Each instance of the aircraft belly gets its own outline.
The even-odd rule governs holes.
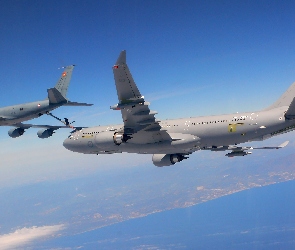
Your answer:
[[[187,152],[186,147],[180,148],[178,148],[170,144],[172,143],[169,142],[161,142],[163,143],[149,144],[133,144],[127,143],[118,147],[122,152],[134,153],[145,154],[166,154],[179,153],[183,153]],[[195,151],[198,149],[194,150]]]
[[[6,120],[2,122],[0,120],[0,124],[3,125],[8,126],[20,123],[26,121],[36,118],[41,117],[37,114],[34,114],[30,115],[23,115],[20,117],[15,118],[7,119]]]
[[[172,153],[186,153],[196,151],[199,149],[198,144],[199,142],[192,143],[188,143],[181,145],[173,145],[170,141],[156,143],[144,144],[122,143],[120,145],[116,145],[113,143],[103,145],[99,144],[91,139],[85,140],[83,138],[84,142],[79,143],[79,147],[77,144],[77,151],[83,148],[83,153],[92,153],[107,152],[118,153],[125,152],[129,153],[150,154],[154,154],[161,153],[165,154]]]

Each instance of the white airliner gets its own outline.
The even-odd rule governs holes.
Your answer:
[[[149,110],[149,103],[144,100],[133,79],[126,62],[126,51],[122,51],[116,63],[113,67],[113,70],[119,103],[111,107],[111,109],[120,110],[123,118],[123,125],[98,126],[74,131],[63,143],[64,147],[72,151],[87,154],[109,154],[126,152],[130,153],[147,154],[153,154],[152,158],[153,164],[160,167],[165,166],[169,166],[188,158],[188,155],[199,150],[224,151],[230,150],[225,156],[231,157],[252,154],[249,150],[256,149],[278,149],[288,145],[288,140],[277,147],[262,147],[258,148],[237,146],[238,144],[251,141],[259,141],[294,130],[295,128],[295,83],[271,106],[261,111],[202,117],[176,119],[160,121],[155,119],[157,112]]]

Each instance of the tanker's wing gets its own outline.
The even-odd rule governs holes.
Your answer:
[[[171,140],[171,138],[167,132],[159,125],[159,121],[156,120],[155,117],[156,112],[149,109],[149,103],[145,101],[134,81],[127,64],[126,63],[126,52],[124,49],[120,54],[113,68],[114,77],[116,86],[119,103],[110,108],[116,110],[121,110],[121,112],[124,124],[121,133],[123,133],[125,137],[124,141],[130,140],[130,142],[144,144],[149,143],[153,143],[162,141]]]
[[[56,130],[62,128],[71,128],[70,126],[66,125],[41,125],[31,124],[21,123],[17,123],[10,126],[21,128],[23,129],[36,128],[50,128]]]
[[[52,136],[55,132],[57,130],[61,128],[69,128],[73,130],[72,132],[73,132],[81,129],[85,127],[74,127],[70,124],[69,123],[61,126],[51,125],[37,125],[31,124],[17,123],[13,125],[11,125],[15,128],[11,128],[8,133],[10,137],[15,138],[20,136],[23,135],[26,130],[30,128],[37,128],[41,129],[37,132],[38,137],[42,139],[44,139]]]

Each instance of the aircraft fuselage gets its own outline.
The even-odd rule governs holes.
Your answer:
[[[7,126],[30,120],[39,117],[47,112],[49,112],[63,105],[65,103],[51,104],[50,105],[49,100],[41,100],[43,101],[39,101],[22,104],[4,107],[0,109],[0,126]]]
[[[113,142],[113,137],[116,132],[121,130],[124,125],[100,126],[89,128],[85,128],[72,134],[69,138],[65,140],[64,146],[71,151],[89,154],[122,153],[120,152],[147,154],[164,154],[185,153],[195,147],[195,150],[217,148],[226,145],[234,145],[250,141],[263,140],[284,132],[295,129],[295,120],[286,120],[284,114],[288,108],[288,106],[266,111],[239,113],[224,115],[185,118],[170,120],[165,120],[159,123],[162,128],[171,136],[172,140],[160,140],[156,143],[149,143],[132,142],[132,138],[124,143],[117,145]]]
[[[104,126],[89,128],[73,132],[64,142],[64,147],[72,151],[88,154],[106,154],[126,152],[128,153],[149,154],[153,154],[152,159],[154,165],[158,167],[169,166],[188,158],[188,155],[198,150],[225,151],[232,151],[224,155],[228,157],[243,156],[253,153],[247,150],[258,149],[277,149],[285,147],[288,143],[287,141],[277,146],[260,147],[238,146],[238,144],[250,141],[261,140],[267,139],[275,135],[281,134],[295,129],[295,82],[288,89],[277,101],[267,108],[263,110],[255,112],[247,112],[224,115],[185,118],[160,121],[155,118],[157,111],[151,111],[149,107],[150,103],[146,101],[144,97],[140,92],[131,74],[128,66],[126,62],[126,51],[123,50],[112,68],[119,102],[109,108],[116,110],[120,110],[123,122],[123,125]]]

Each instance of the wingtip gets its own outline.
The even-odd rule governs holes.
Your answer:
[[[125,64],[126,64],[126,50],[125,50],[121,51],[121,52],[116,62],[116,65]]]

